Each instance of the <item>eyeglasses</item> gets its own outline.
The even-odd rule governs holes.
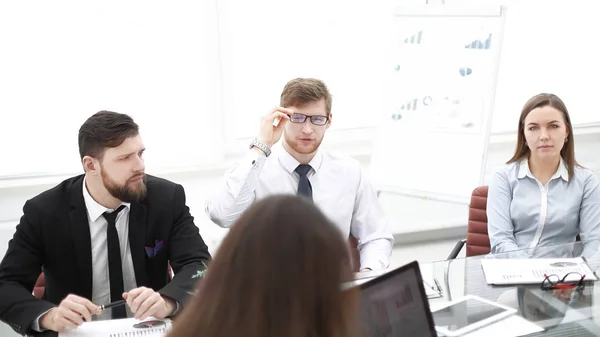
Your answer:
[[[295,123],[304,123],[308,117],[309,118],[310,118],[311,123],[315,125],[322,126],[326,124],[329,118],[328,116],[317,115],[309,116],[303,114],[297,113],[293,113],[290,117],[290,122]]]
[[[576,272],[572,272],[566,274],[562,279],[557,275],[553,274],[549,275],[544,274],[544,279],[541,285],[542,290],[565,289],[579,288],[583,286],[585,277],[587,275],[582,275]],[[573,278],[573,276],[577,276],[579,279],[579,281],[566,281],[569,277]]]

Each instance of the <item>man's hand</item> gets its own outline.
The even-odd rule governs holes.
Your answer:
[[[82,324],[84,321],[87,322],[91,321],[91,316],[100,313],[99,307],[88,300],[89,299],[70,294],[58,305],[60,306],[53,308],[41,317],[39,322],[42,329],[51,330],[58,332],[62,332],[66,328],[74,328]]]
[[[274,144],[278,142],[281,137],[283,131],[283,127],[289,119],[289,116],[294,112],[293,110],[281,107],[276,107],[268,114],[262,117],[261,116],[260,128],[258,138],[259,141],[270,147]],[[277,126],[274,126],[274,121],[278,118],[279,120]]]
[[[171,315],[176,310],[176,303],[171,299],[163,297],[152,289],[144,287],[140,287],[123,294],[123,297],[127,302],[130,309],[134,314],[136,319],[142,320],[150,316],[161,319]]]

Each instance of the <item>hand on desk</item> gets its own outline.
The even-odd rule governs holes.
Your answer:
[[[144,287],[140,287],[123,294],[123,298],[126,300],[129,307],[134,314],[136,319],[144,319],[150,316],[160,319],[172,315],[176,308],[176,303],[171,299],[163,297],[152,289]]]
[[[74,328],[86,322],[91,321],[92,315],[96,315],[102,312],[101,308],[87,299],[76,295],[70,294],[56,307],[51,309],[40,318],[39,324],[42,329],[61,332],[68,328]],[[137,319],[144,319],[150,316],[161,319],[173,314],[176,308],[176,304],[173,300],[163,297],[152,289],[144,287],[140,287],[123,294],[125,300]]]
[[[80,325],[85,321],[91,321],[91,316],[100,313],[99,307],[88,300],[89,299],[70,294],[58,305],[60,306],[53,308],[41,317],[39,323],[41,328],[44,329],[60,332],[67,328],[74,328]]]

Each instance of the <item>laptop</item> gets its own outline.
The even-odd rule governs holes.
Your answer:
[[[367,337],[437,336],[427,297],[423,285],[423,281],[418,263],[415,261],[410,263],[359,285],[361,300],[359,312],[363,335]]]

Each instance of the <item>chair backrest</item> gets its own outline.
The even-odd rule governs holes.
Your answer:
[[[487,207],[488,186],[480,186],[473,190],[471,197],[469,209],[468,228],[466,246],[466,256],[470,256],[481,255],[490,253],[491,249],[488,233],[486,208]]]
[[[41,299],[44,293],[45,286],[45,282],[44,273],[41,273],[36,281],[33,291],[34,296]]]

